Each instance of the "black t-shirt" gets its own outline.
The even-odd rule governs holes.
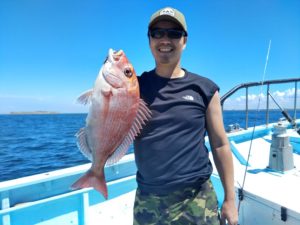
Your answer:
[[[205,120],[206,110],[212,97],[219,88],[215,83],[208,79],[198,75],[186,71],[184,77],[172,79],[165,78],[158,76],[153,69],[151,72],[145,72],[139,77],[140,91],[141,97],[147,104],[152,113],[152,117],[144,127],[141,133],[134,141],[135,158],[138,170],[137,175],[137,179],[138,185],[141,191],[163,195],[183,187],[198,185],[208,179],[212,172],[212,166],[208,157],[208,151],[205,145],[204,139],[206,131],[206,122]]]

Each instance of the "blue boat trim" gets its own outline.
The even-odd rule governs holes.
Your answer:
[[[106,201],[98,192],[91,188],[87,188],[55,196],[48,198],[26,203],[5,209],[0,211],[0,218],[4,225],[30,225],[45,222],[53,224],[86,224],[86,218],[85,214],[90,206]],[[129,192],[136,189],[135,175],[131,177],[123,178],[115,182],[108,183],[109,199],[112,199],[118,196]]]
[[[240,153],[236,146],[236,143],[234,141],[230,141],[230,144],[231,150],[234,155],[238,160],[241,164],[246,166],[246,165],[250,166],[249,161],[247,164],[247,161]]]

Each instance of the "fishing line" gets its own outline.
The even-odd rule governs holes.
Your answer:
[[[263,74],[263,76],[260,87],[260,92],[258,100],[258,106],[257,104],[256,114],[254,119],[254,123],[252,132],[250,144],[248,153],[246,165],[244,174],[243,181],[241,188],[239,190],[239,198],[238,209],[238,213],[239,213],[241,202],[243,199],[243,191],[245,183],[247,173],[249,162],[250,157],[251,153],[253,140],[256,126],[257,119],[258,117],[258,113],[260,110],[260,104],[262,96],[263,91],[263,87],[265,79],[267,67],[269,59],[270,50],[271,46],[271,41],[270,39],[269,44],[266,59]]]

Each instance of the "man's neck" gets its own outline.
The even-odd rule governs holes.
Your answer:
[[[157,65],[155,70],[156,74],[162,77],[167,78],[173,79],[175,78],[179,78],[184,76],[185,72],[183,69],[181,69],[180,65],[172,66],[167,66],[161,65],[159,66]]]

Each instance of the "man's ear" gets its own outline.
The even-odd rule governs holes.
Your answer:
[[[187,37],[185,35],[184,40],[184,45],[182,49],[184,50],[186,47],[187,41]]]

